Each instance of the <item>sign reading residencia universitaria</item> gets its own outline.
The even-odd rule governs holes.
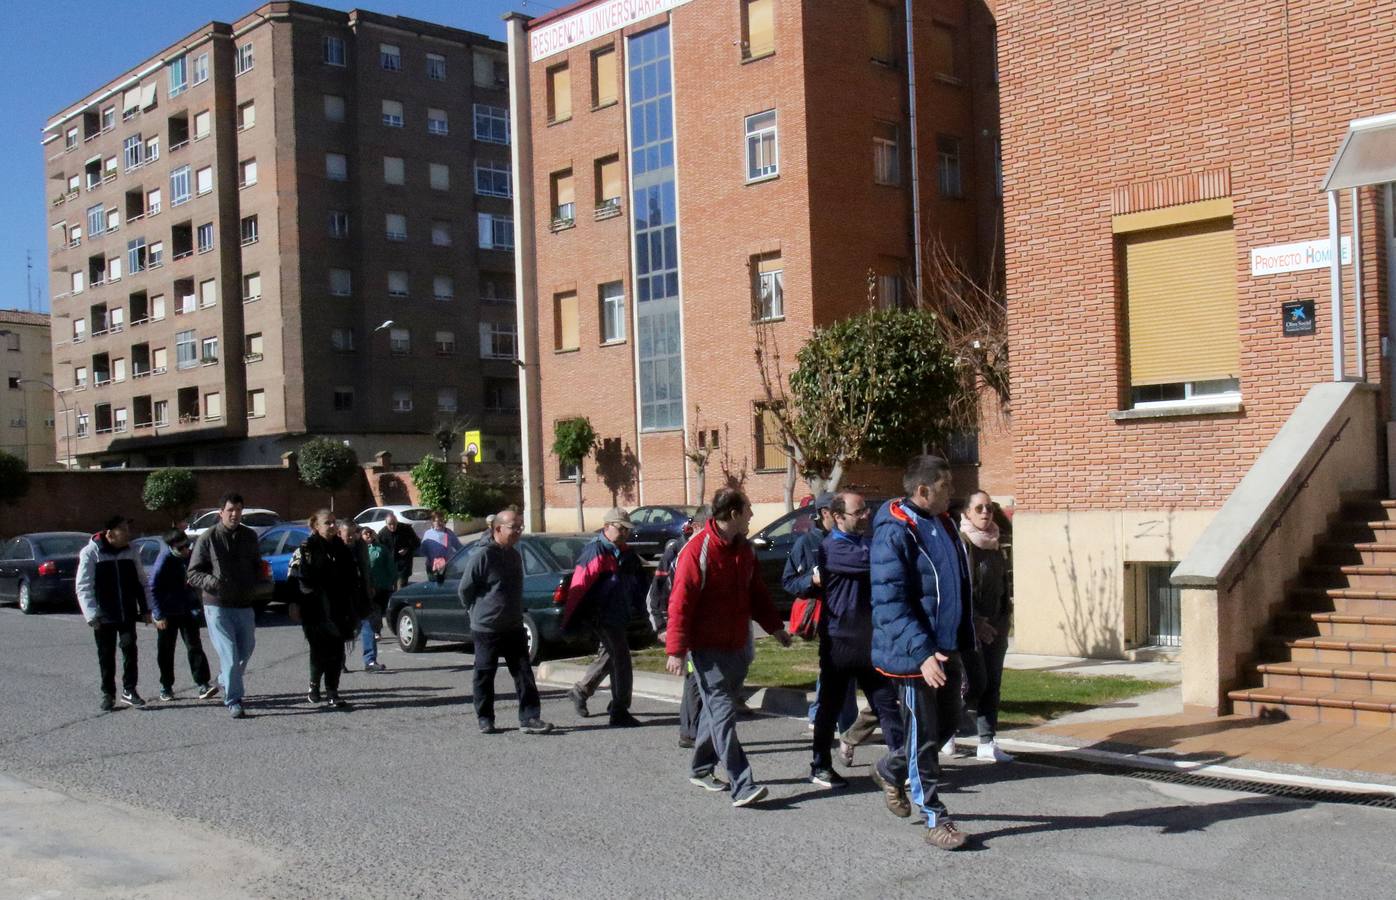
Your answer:
[[[633,23],[687,4],[690,0],[604,0],[574,14],[546,24],[530,31],[530,45],[531,61],[536,62],[625,27]]]

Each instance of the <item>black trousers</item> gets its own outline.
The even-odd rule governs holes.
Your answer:
[[[679,727],[681,739],[696,740],[702,705],[701,695],[695,674],[688,668],[689,664],[685,659],[685,671],[682,687],[682,697],[679,715]]]
[[[124,691],[135,692],[138,680],[138,658],[135,621],[119,624],[100,623],[93,628],[99,663],[102,694],[115,697],[115,657],[118,644],[122,650],[123,665],[122,682]]]
[[[889,750],[895,751],[901,747],[904,739],[904,729],[898,709],[895,689],[888,678],[872,667],[868,650],[855,648],[843,641],[821,634],[819,648],[818,710],[814,722],[812,771],[831,768],[831,750],[836,724],[851,682],[856,683],[867,699],[871,708],[877,715],[882,728],[884,740]]]
[[[310,685],[318,689],[323,679],[325,690],[331,693],[337,693],[346,656],[345,642],[343,637],[326,633],[314,625],[304,629],[309,646],[309,665]]]
[[[498,632],[472,631],[473,647],[473,704],[478,719],[494,722],[495,678],[501,655],[514,681],[518,703],[519,722],[524,723],[540,716],[541,703],[529,657],[526,633],[521,627],[512,631]]]
[[[928,828],[935,828],[939,819],[949,814],[938,796],[939,748],[956,732],[961,705],[960,690],[961,665],[956,655],[944,664],[948,682],[941,688],[932,688],[920,676],[894,679],[905,735],[901,749],[884,756],[877,764],[888,783],[899,784],[909,780],[911,801],[921,810]]]
[[[207,685],[210,680],[210,667],[202,645],[200,620],[192,616],[170,616],[165,619],[165,629],[157,631],[157,657],[161,686],[166,689],[172,689],[174,681],[174,657],[177,642],[182,635],[192,679],[196,685]]]
[[[1006,624],[997,634],[992,643],[980,645],[979,652],[965,658],[968,688],[965,703],[976,710],[976,729],[982,744],[994,740],[996,734],[1004,665],[1009,641],[1008,630]]]

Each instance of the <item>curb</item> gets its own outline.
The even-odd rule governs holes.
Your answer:
[[[798,690],[785,688],[759,688],[745,696],[747,705],[754,710],[770,714],[795,718],[806,716],[813,695]],[[664,673],[643,672],[636,670],[633,677],[633,693],[638,696],[677,703],[682,699],[682,678]],[[537,682],[557,687],[570,687],[581,679],[586,667],[567,661],[547,661],[539,664],[535,671]]]

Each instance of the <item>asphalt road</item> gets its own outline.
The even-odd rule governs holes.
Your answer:
[[[963,829],[976,835],[969,850],[951,855],[924,846],[919,827],[888,815],[866,774],[876,750],[861,750],[848,791],[834,793],[805,784],[809,736],[802,722],[759,716],[739,729],[771,800],[745,811],[686,783],[686,753],[675,746],[676,707],[656,700],[636,701],[644,729],[610,730],[599,719],[578,720],[559,689],[544,692],[544,715],[561,727],[553,736],[528,736],[514,730],[511,685],[501,676],[500,736],[480,736],[468,705],[469,657],[450,645],[421,654],[384,653],[390,673],[345,675],[352,712],[315,711],[303,703],[307,654],[299,630],[274,617],[261,629],[249,677],[249,720],[231,721],[221,706],[192,700],[187,670],[179,670],[177,702],[100,714],[93,639],[76,614],[24,615],[0,608],[0,897],[863,897],[1313,897],[1387,897],[1396,869],[1389,850],[1396,814],[1387,810],[1305,803],[1028,765],[951,764],[945,798]],[[155,696],[154,630],[141,630],[142,690]]]

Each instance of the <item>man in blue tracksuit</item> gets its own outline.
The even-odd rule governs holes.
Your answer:
[[[927,824],[926,842],[941,849],[954,850],[964,846],[967,837],[955,827],[937,793],[939,747],[956,731],[959,713],[960,650],[973,651],[974,642],[967,560],[955,526],[947,514],[952,486],[949,464],[938,456],[918,456],[910,462],[904,478],[905,497],[885,504],[874,517],[871,556],[873,623],[872,661],[877,668],[896,682],[906,736],[901,750],[885,755],[872,769],[890,812],[902,817],[910,816],[912,803],[919,807]],[[901,785],[909,781],[910,803]]]
[[[805,601],[805,614],[811,617],[824,594],[824,576],[819,567],[819,554],[822,543],[834,528],[834,520],[830,508],[835,495],[830,492],[821,492],[813,501],[813,513],[809,529],[796,540],[789,552],[782,576],[782,587],[797,601]],[[840,734],[853,724],[858,712],[855,693],[856,685],[850,681],[846,693],[841,700],[837,724]],[[808,720],[813,730],[822,697],[818,681],[815,687],[815,699],[808,707]],[[799,624],[792,615],[791,627],[793,635]]]

